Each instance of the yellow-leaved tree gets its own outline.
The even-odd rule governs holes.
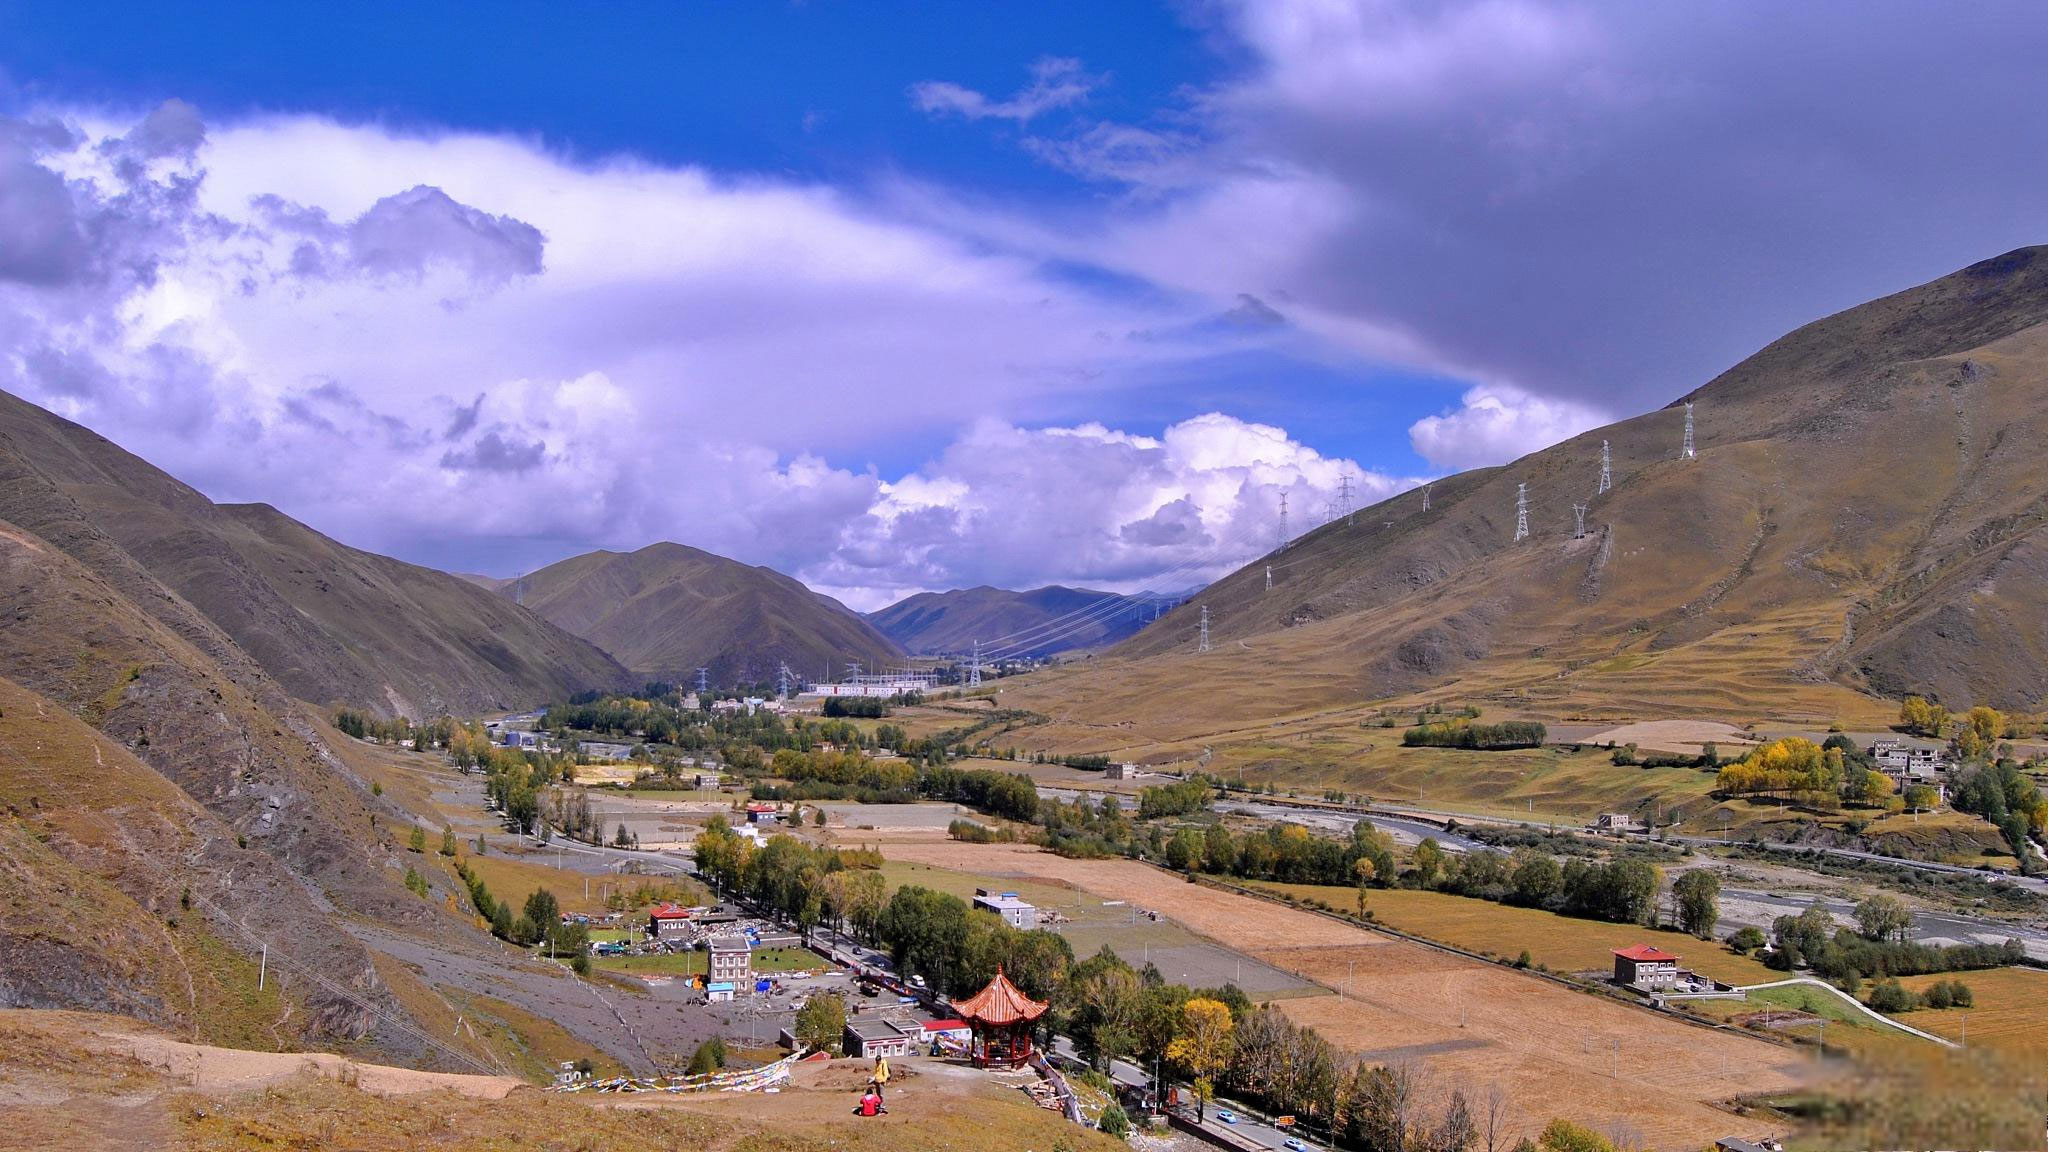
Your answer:
[[[1192,1078],[1198,1105],[1198,1119],[1205,1114],[1206,1104],[1214,1096],[1214,1081],[1229,1065],[1234,1045],[1234,1020],[1227,1005],[1213,999],[1198,997],[1184,1003],[1175,1035],[1166,1050],[1166,1058]]]

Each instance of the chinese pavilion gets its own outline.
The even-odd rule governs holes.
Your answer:
[[[1006,1065],[1014,1067],[1026,1063],[1032,1052],[1031,1034],[1035,1023],[1047,1010],[1048,1003],[1031,999],[1012,984],[1000,967],[993,980],[976,995],[954,1004],[955,1011],[971,1026],[973,1037],[972,1054],[977,1066]]]

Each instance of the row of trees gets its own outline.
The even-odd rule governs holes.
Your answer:
[[[882,858],[874,851],[822,847],[785,835],[773,836],[761,849],[732,832],[723,818],[714,816],[694,842],[699,873],[714,883],[719,891],[744,897],[759,907],[770,910],[806,933],[822,924],[848,924],[869,943],[876,942],[887,889],[879,870]]]
[[[334,726],[344,734],[357,739],[389,744],[409,744],[417,749],[424,750],[445,746],[458,725],[450,717],[444,716],[428,721],[414,722],[404,717],[386,719],[360,710],[344,708],[335,713]]]
[[[1808,969],[1853,991],[1865,979],[1992,968],[2025,962],[2024,950],[2016,939],[1998,945],[1962,944],[1943,947],[1912,943],[1904,939],[1912,923],[1910,912],[1896,898],[1879,894],[1860,903],[1855,909],[1856,929],[1837,928],[1828,910],[1818,905],[1775,919],[1772,928],[1773,949],[1764,957],[1766,965],[1782,970]]]
[[[1496,724],[1480,724],[1462,720],[1447,720],[1420,724],[1405,730],[1402,743],[1407,746],[1438,747],[1483,750],[1498,750],[1537,747],[1543,744],[1547,736],[1547,728],[1538,721],[1508,721]]]
[[[1139,815],[1141,819],[1152,819],[1187,815],[1207,810],[1214,796],[1216,789],[1205,779],[1198,776],[1166,784],[1141,788],[1139,796]]]

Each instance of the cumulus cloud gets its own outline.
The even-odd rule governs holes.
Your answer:
[[[1457,409],[1416,421],[1408,430],[1414,450],[1435,467],[1450,471],[1501,464],[1611,421],[1612,416],[1595,407],[1566,400],[1546,399],[1506,385],[1476,386],[1464,394]]]
[[[969,120],[998,119],[1024,124],[1049,111],[1083,102],[1101,82],[1101,77],[1088,74],[1077,59],[1045,56],[1032,64],[1030,83],[1005,100],[995,100],[979,92],[948,81],[926,81],[911,87],[912,102],[925,113],[936,115],[956,115]]]
[[[265,500],[353,543],[451,567],[520,570],[584,549],[675,539],[797,573],[863,604],[959,583],[1196,581],[1269,547],[1281,492],[1304,525],[1351,470],[1364,496],[1404,483],[1318,454],[1280,429],[1209,414],[1146,437],[1094,424],[1028,428],[987,414],[1077,404],[1168,369],[1263,340],[1287,320],[1257,295],[1109,294],[1047,272],[1044,253],[960,233],[943,217],[859,204],[830,189],[775,182],[728,183],[701,171],[628,162],[576,167],[520,141],[468,135],[428,140],[301,116],[203,125],[177,109],[139,123],[16,129],[16,156],[57,181],[58,197],[35,225],[68,222],[78,245],[59,275],[0,298],[0,384],[101,431],[221,500]],[[851,462],[908,438],[940,447],[925,466],[888,475]]]
[[[1326,457],[1277,428],[1213,412],[1173,424],[1155,438],[1093,424],[1030,429],[990,420],[978,423],[927,466],[896,481],[879,485],[872,507],[848,525],[831,557],[800,574],[861,604],[885,601],[905,588],[939,588],[983,582],[1019,587],[1066,580],[1114,590],[1176,590],[1205,582],[1278,545],[1282,496],[1289,502],[1291,535],[1307,531],[1332,513],[1347,476],[1357,505],[1371,504],[1419,482],[1361,468],[1353,461]]]

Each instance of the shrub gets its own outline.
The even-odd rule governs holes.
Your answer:
[[[1128,1136],[1130,1129],[1129,1118],[1120,1105],[1112,1101],[1104,1110],[1099,1120],[1098,1127],[1106,1134],[1114,1138],[1122,1139]]]
[[[1887,979],[1873,985],[1866,1002],[1874,1010],[1890,1014],[1910,1011],[1919,1006],[1918,997],[1895,980]]]
[[[1766,944],[1767,940],[1763,932],[1755,926],[1744,926],[1728,936],[1728,945],[1734,951],[1745,954],[1752,953]]]

